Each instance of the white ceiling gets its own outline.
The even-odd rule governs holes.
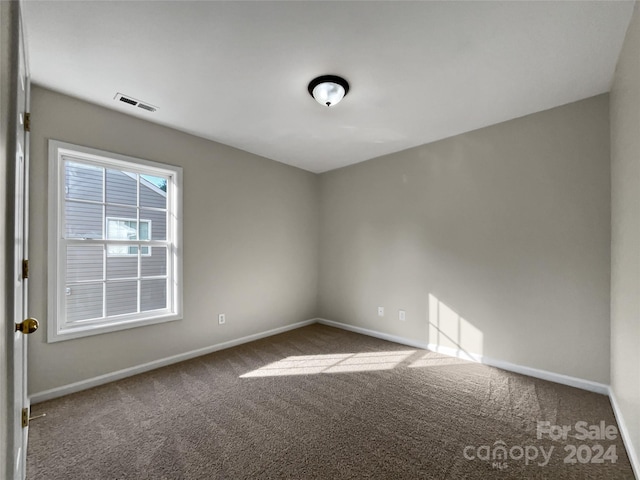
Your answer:
[[[164,2],[26,1],[24,5],[32,82],[95,103],[314,172],[322,172],[609,91],[620,48],[634,7],[632,1],[576,2],[426,2],[375,1],[337,2],[323,1],[289,2],[250,1],[212,2],[168,1]],[[340,74],[350,82],[351,91],[339,105],[328,109],[316,103],[307,92],[308,81],[321,74]],[[153,114],[113,100],[117,91],[160,108]]]

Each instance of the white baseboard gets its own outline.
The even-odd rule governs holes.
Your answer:
[[[598,393],[609,395],[609,387],[606,385],[565,375],[514,364],[480,355],[418,341],[411,339],[321,318],[316,318],[273,329],[199,349],[165,358],[77,382],[30,395],[30,402],[34,404],[145,372],[168,365],[176,363],[281,333],[313,324],[318,323],[417,348],[436,352],[492,366],[506,370]]]
[[[80,381],[33,394],[29,396],[31,404],[35,404],[52,399],[91,388],[118,380],[183,361],[257,340],[306,326],[316,323],[316,318],[292,324],[232,340],[165,358]]]
[[[479,363],[509,371],[557,383],[570,386],[605,395],[608,395],[609,389],[608,385],[552,372],[519,365],[495,359],[481,355],[447,347],[431,344],[384,333],[364,328],[324,319],[318,318],[318,323],[362,334],[405,345],[432,351]]]
[[[491,366],[516,373],[533,377],[569,386],[596,393],[604,395],[608,395],[608,385],[588,380],[530,367],[514,364],[507,362],[486,357],[482,357],[482,363]]]
[[[321,318],[317,318],[316,321],[321,324],[334,327],[353,332],[405,345],[426,350],[428,349],[428,345],[426,342],[422,342],[406,338],[355,326],[334,321]]]
[[[478,363],[483,363],[484,357],[479,354],[467,352],[467,351],[430,343],[427,345],[427,349],[434,352],[470,361]]]
[[[616,395],[611,387],[609,387],[609,396],[612,407],[626,450],[628,456],[636,479],[640,479],[640,460],[632,442],[624,417],[617,401]]]

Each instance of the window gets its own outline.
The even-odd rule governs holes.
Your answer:
[[[181,173],[181,168],[133,158],[51,140],[49,144],[50,179],[49,184],[49,313],[48,340],[52,342],[172,320],[181,319]]]

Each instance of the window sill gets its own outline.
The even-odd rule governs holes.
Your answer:
[[[182,315],[170,313],[149,318],[138,319],[124,319],[120,321],[114,321],[112,320],[107,323],[90,324],[78,326],[67,326],[57,331],[55,325],[49,324],[47,330],[47,342],[52,343],[91,336],[119,331],[151,325],[176,321],[182,319]]]

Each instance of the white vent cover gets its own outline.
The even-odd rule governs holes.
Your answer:
[[[155,112],[158,108],[146,103],[144,103],[129,96],[119,93],[117,93],[114,98],[114,100],[123,102],[132,106],[140,108],[150,112]]]

